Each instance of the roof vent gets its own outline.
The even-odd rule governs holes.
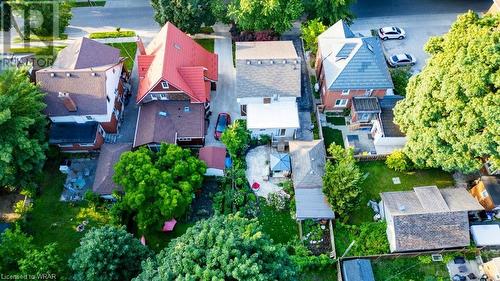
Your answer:
[[[274,61],[272,60],[271,59],[270,64],[274,64]]]
[[[259,65],[262,64],[262,61],[259,60],[258,63]]]
[[[92,71],[91,76],[95,77],[97,75],[94,71],[93,73]]]
[[[398,207],[399,211],[405,211],[406,209],[407,208],[403,205],[399,205]]]
[[[63,98],[69,96],[69,93],[62,92],[58,92],[58,96],[59,98]]]
[[[50,77],[55,77],[55,73],[50,73]]]
[[[367,42],[367,47],[373,54],[374,52],[373,46],[368,43]]]
[[[71,73],[66,73],[67,78],[68,77],[71,77]]]
[[[298,64],[298,60],[295,60],[295,64]]]
[[[158,114],[160,115],[158,116],[167,117],[168,115],[168,113],[164,111],[160,111]]]
[[[283,60],[283,64],[286,64],[288,62],[285,60]]]
[[[249,61],[248,59],[246,63],[248,64],[246,65],[248,65],[252,64],[251,63],[250,59]]]
[[[174,47],[179,50],[181,50],[181,46],[179,44],[175,43],[174,42]]]

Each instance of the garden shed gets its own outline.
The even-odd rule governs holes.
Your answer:
[[[342,261],[342,273],[344,281],[375,281],[370,260],[366,259],[354,259],[350,260]]]

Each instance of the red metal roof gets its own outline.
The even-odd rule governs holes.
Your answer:
[[[165,80],[176,88],[183,91],[190,96],[192,102],[205,102],[210,100],[210,87],[206,85],[211,80],[215,81],[218,80],[218,56],[206,50],[192,39],[168,21],[167,23],[149,45],[147,46],[145,55],[139,54],[138,58],[139,66],[139,86],[137,98],[138,104],[145,97],[160,80]]]
[[[224,170],[225,166],[226,148],[222,147],[209,146],[205,146],[199,150],[199,159],[205,162],[206,163],[208,168],[213,168],[217,169]]]

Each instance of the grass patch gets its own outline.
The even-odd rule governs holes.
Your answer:
[[[393,259],[384,259],[372,260],[372,266],[375,277],[375,280],[383,281],[384,280],[398,281],[419,280],[424,280],[428,281],[435,280],[449,280],[449,274],[445,263],[441,262],[422,263],[418,257],[400,257]]]
[[[182,235],[186,232],[188,228],[194,225],[194,223],[187,223],[177,222],[173,231],[171,232],[165,232],[152,230],[144,234],[146,241],[146,245],[151,249],[157,253],[166,247],[171,240],[176,238]],[[140,239],[140,235],[136,238]]]
[[[236,67],[236,56],[235,58],[236,52],[236,47],[235,42],[232,42],[232,53],[233,63],[233,67]]]
[[[13,40],[14,43],[21,43],[26,41],[33,42],[50,42],[58,40],[64,40],[68,38],[68,35],[66,34],[62,34],[58,37],[50,36],[39,36],[34,34],[30,34],[29,38],[26,38],[24,39],[20,37],[15,37]]]
[[[46,166],[41,183],[41,195],[35,199],[33,209],[28,218],[25,229],[28,234],[32,235],[34,244],[39,247],[55,242],[58,244],[57,249],[62,261],[60,266],[65,272],[69,272],[67,261],[78,246],[80,240],[87,231],[79,232],[75,230],[76,226],[84,220],[90,221],[86,228],[87,229],[107,224],[109,219],[107,209],[103,207],[91,208],[86,202],[76,203],[69,203],[58,201],[62,192],[65,176],[58,171],[58,166],[54,163]]]
[[[319,99],[320,99],[320,93],[319,91],[315,91],[315,85],[317,81],[316,76],[312,75],[311,74],[310,78],[312,93],[313,91],[314,98]]]
[[[311,112],[311,122],[313,125],[313,139],[316,140],[320,138],[319,133],[319,126],[318,124],[315,111]]]
[[[439,169],[433,169],[419,170],[408,172],[398,172],[391,169],[386,166],[384,161],[373,161],[369,162],[359,162],[358,164],[362,172],[369,174],[362,184],[362,191],[359,204],[355,211],[350,215],[350,224],[358,224],[371,221],[374,214],[372,210],[366,205],[369,199],[381,200],[379,193],[389,191],[399,191],[412,190],[413,187],[422,186],[435,185],[440,188],[451,186],[454,184],[452,175]],[[392,177],[399,177],[402,184],[395,185],[392,181]]]
[[[135,57],[137,46],[135,42],[128,42],[124,43],[108,43],[107,45],[120,49],[121,56],[126,58],[125,65],[125,66],[128,71],[132,71],[135,59]]]
[[[136,35],[135,31],[130,30],[127,30],[123,31],[116,31],[102,32],[98,32],[90,33],[89,36],[90,39],[99,39],[112,38],[131,37],[135,37]]]
[[[298,280],[303,281],[336,281],[337,279],[337,275],[336,264],[326,267],[327,268],[301,273],[299,273]]]
[[[208,51],[213,53],[214,51],[214,39],[195,39],[195,41]]]
[[[277,211],[272,207],[267,205],[266,200],[260,200],[260,213],[258,217],[259,222],[262,226],[264,232],[268,234],[271,237],[275,243],[280,243],[284,244],[290,241],[298,239],[298,226],[296,222],[292,219],[290,214],[288,208],[282,211]]]
[[[52,65],[59,51],[65,47],[59,46],[49,46],[47,47],[38,47],[16,48],[10,48],[10,52],[14,54],[20,54],[31,53],[35,54],[35,59],[34,63],[38,64],[39,66],[44,68]]]
[[[106,2],[107,1],[93,1],[77,2],[75,1],[71,3],[72,8],[73,7],[91,7],[98,6],[102,7],[105,6]]]
[[[342,132],[340,130],[334,129],[327,127],[323,127],[322,129],[323,131],[323,135],[326,149],[327,147],[327,150],[331,143],[334,143],[343,147],[344,147],[344,144]]]
[[[334,116],[326,116],[326,120],[327,122],[332,124],[335,125],[345,126],[346,124],[345,119],[344,117]]]

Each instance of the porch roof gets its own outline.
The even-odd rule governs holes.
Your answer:
[[[247,129],[277,129],[300,128],[297,104],[296,102],[273,102],[275,103],[263,104],[247,104]]]

